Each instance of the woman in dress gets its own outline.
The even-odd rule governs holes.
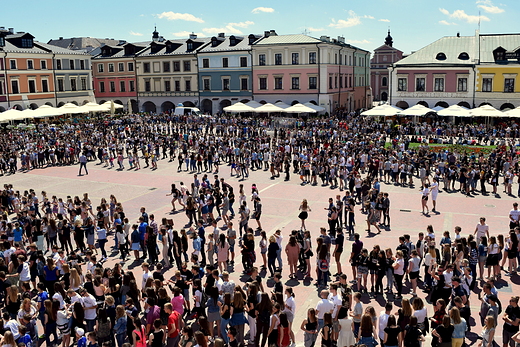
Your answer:
[[[384,336],[383,343],[385,347],[394,347],[401,346],[401,328],[397,324],[396,319],[394,315],[390,315],[388,318],[387,325],[384,329]]]
[[[348,314],[348,301],[344,300],[342,305],[338,312],[339,334],[337,342],[337,347],[349,347],[355,345],[356,340],[353,332],[354,328],[354,324],[352,318]]]
[[[228,257],[229,245],[226,239],[226,235],[222,232],[219,237],[219,241],[217,244],[217,260],[220,273],[221,272],[225,270],[227,270],[227,265]]]
[[[421,194],[422,212],[424,214],[428,214],[429,212],[428,206],[427,205],[429,193],[430,193],[429,184],[425,183],[424,187]],[[425,208],[427,212],[426,213],[424,212]]]
[[[299,210],[301,211],[298,216],[298,217],[301,221],[301,228],[300,230],[304,231],[306,230],[305,221],[308,217],[308,212],[311,212],[311,209],[306,199],[303,199],[302,203],[300,205]]]
[[[300,245],[296,240],[295,236],[290,236],[289,241],[285,248],[285,251],[287,255],[287,258],[290,270],[289,278],[296,278],[297,274],[298,266],[298,261],[300,250]]]

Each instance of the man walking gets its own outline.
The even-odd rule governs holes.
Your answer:
[[[85,170],[87,176],[88,174],[88,172],[86,164],[87,164],[87,158],[84,152],[83,152],[79,158],[80,166],[79,172],[79,176],[82,176],[82,168],[86,169]]]

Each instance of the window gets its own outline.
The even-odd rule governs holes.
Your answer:
[[[469,60],[470,57],[469,57],[468,53],[464,52],[463,52],[459,54],[458,59],[463,60]]]
[[[329,89],[333,89],[333,80],[332,76],[329,76]]]
[[[70,79],[71,86],[71,90],[74,91],[78,90],[77,89],[77,80],[75,78],[71,78],[73,79]]]
[[[339,78],[339,88],[343,88],[343,79],[341,75]],[[340,56],[341,58],[341,55]]]
[[[74,60],[69,60],[69,68],[70,70],[74,70],[75,68]]]
[[[300,77],[292,77],[291,82],[291,89],[295,90],[299,90],[300,89],[299,78]]]
[[[274,81],[275,83],[274,89],[280,90],[283,89],[283,81],[282,77],[275,77]]]
[[[205,78],[204,80],[203,78],[203,88],[205,91],[209,91],[210,89],[210,80],[209,78]]]
[[[113,63],[109,63],[108,66],[108,72],[114,72],[114,65]],[[145,64],[147,64],[146,62]]]
[[[150,92],[151,90],[151,82],[149,81],[145,81],[145,90],[146,92]]]
[[[292,53],[292,65],[299,65],[299,53]]]
[[[133,62],[129,62],[128,65],[128,71],[134,71],[134,64]]]
[[[223,68],[227,68],[229,64],[228,58],[222,58],[222,66]]]
[[[29,38],[22,38],[21,42],[22,48],[32,48],[33,46],[33,39]]]
[[[185,91],[191,91],[191,80],[186,80],[185,83]]]
[[[143,64],[143,72],[146,73],[150,73],[150,63],[147,62]]]
[[[163,72],[170,72],[170,62],[163,62]]]
[[[98,70],[99,73],[103,73],[104,71],[104,64],[97,64]]]
[[[282,54],[280,53],[276,53],[275,56],[275,65],[282,65]]]
[[[110,81],[110,92],[112,93],[116,92],[115,83],[114,81]]]
[[[317,77],[309,77],[309,89],[317,89]]]
[[[104,82],[100,82],[99,85],[100,89],[99,87],[101,93],[104,93],[105,91],[105,84]]]
[[[64,80],[62,79],[58,79],[57,82],[57,88],[59,92],[63,92],[64,90]]]
[[[167,80],[165,81],[164,82],[164,89],[166,92],[170,92],[171,90],[171,81]]]
[[[261,66],[265,66],[266,64],[266,56],[265,54],[261,54],[257,57],[259,57],[259,65]]]
[[[34,69],[34,67],[33,60],[27,60],[27,69],[32,69],[30,70]]]
[[[180,62],[178,61],[174,61],[173,64],[173,71],[175,72],[179,72],[180,70]]]
[[[187,49],[188,51],[192,51],[194,47],[193,48],[193,44],[192,42],[188,42],[187,45]]]
[[[334,79],[335,79],[334,87],[335,86],[334,88],[337,89],[338,87],[338,78],[336,75]]]
[[[47,69],[47,64],[46,60],[42,60],[40,63],[41,69],[43,70]]]
[[[181,91],[180,82],[179,80],[175,80],[174,82],[175,92],[179,92]]]
[[[434,81],[434,91],[437,92],[444,92],[444,78],[435,78]]]
[[[120,92],[125,92],[126,90],[125,81],[120,81]]]
[[[387,77],[383,77],[382,80],[382,86],[386,86],[388,85],[388,81]]]
[[[135,81],[131,80],[130,82],[129,80],[129,86],[130,92],[134,92],[135,90]]]
[[[262,90],[267,90],[267,78],[265,77],[260,77],[259,80],[259,89]]]
[[[248,79],[246,78],[241,78],[241,90],[246,91],[244,90],[248,90]]]
[[[483,78],[483,84],[482,91],[485,92],[491,92],[492,90],[492,78]]]
[[[85,62],[84,60],[80,60],[80,68],[81,70],[85,70]],[[122,71],[124,70],[119,70]]]
[[[397,87],[398,91],[407,91],[407,79],[405,78],[398,78],[398,85]]]
[[[81,78],[81,90],[85,91],[86,89],[87,91],[87,79],[85,78]]]
[[[509,93],[513,93],[514,91],[514,82],[515,82],[514,78],[505,78],[504,87],[504,92]]]
[[[209,59],[206,58],[202,60],[203,66],[201,67],[205,68],[209,68]]]
[[[10,60],[10,69],[12,70],[16,70],[17,68],[17,61],[15,60]]]
[[[119,72],[123,72],[124,70],[124,63],[118,63],[118,70]]]
[[[49,88],[48,81],[46,80],[42,80],[42,92],[49,92]]]
[[[240,67],[247,67],[248,65],[248,61],[247,57],[240,57]]]
[[[188,71],[187,72],[191,71],[191,61],[184,61],[184,71]]]
[[[11,85],[12,93],[14,94],[18,94],[19,92],[19,87],[18,80],[13,80],[11,81]]]
[[[228,78],[224,78],[223,80],[222,78],[222,89],[225,90],[229,90],[230,84],[230,80]]]
[[[425,78],[416,78],[416,91],[425,91]]]
[[[5,39],[4,37],[0,37],[0,47],[4,47],[5,45]]]
[[[36,85],[35,80],[28,80],[29,92],[30,93],[36,93]]]
[[[458,92],[467,92],[467,78],[458,78],[457,89]]]

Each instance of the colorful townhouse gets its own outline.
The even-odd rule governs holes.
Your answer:
[[[383,102],[388,101],[390,80],[388,67],[395,63],[403,58],[403,52],[393,46],[393,39],[390,34],[390,30],[388,30],[388,34],[383,44],[374,50],[370,64],[370,76],[371,80],[370,83],[372,90],[374,101]]]
[[[290,35],[277,35],[275,30],[264,32],[264,37],[253,44],[253,93],[255,101],[274,103],[281,101],[290,105],[309,102],[322,106],[329,112],[339,109],[350,111],[360,108],[366,108],[371,102],[371,94],[369,84],[369,65],[370,53],[366,51],[345,43],[344,38],[332,39],[324,35],[319,39],[302,34]]]
[[[22,32],[15,32],[11,27],[7,30],[0,27],[0,67],[2,71],[0,78],[0,111],[13,108],[22,110],[29,108],[35,109],[44,104],[57,107],[69,102],[79,105],[89,102],[94,101],[92,86],[91,63],[91,56],[82,52],[78,52],[35,41],[33,34]]]
[[[197,58],[199,70],[199,79],[198,84],[199,88],[200,108],[203,113],[210,113],[222,112],[223,108],[239,101],[244,102],[249,102],[253,97],[252,54],[252,48],[254,43],[261,37],[253,34],[246,36],[226,36],[223,32],[211,38],[209,44],[206,45],[197,52]]]
[[[137,55],[149,45],[150,41],[146,42],[134,43],[124,43],[121,45],[105,45],[100,48],[101,52],[92,59],[93,64],[94,90],[96,102],[101,103],[111,100],[119,104],[124,105],[126,110],[130,106],[132,112],[139,112],[139,106],[137,88],[137,78],[136,59]]]

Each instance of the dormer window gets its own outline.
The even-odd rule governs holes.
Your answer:
[[[230,36],[230,46],[232,46],[236,45],[237,41],[236,43],[236,39],[235,36]]]
[[[251,45],[255,42],[256,38],[253,34],[252,34],[248,36],[249,45]]]
[[[218,44],[218,40],[214,37],[213,36],[211,46],[214,47],[216,47]]]
[[[188,42],[187,45],[187,50],[189,51],[193,51],[193,42]]]
[[[506,52],[504,48],[500,47],[499,47],[493,51],[493,53],[495,61],[505,61],[506,59],[505,52]]]
[[[5,38],[2,36],[0,36],[0,47],[4,47],[5,45]]]
[[[445,60],[447,59],[445,54],[442,52],[438,53],[436,56],[436,60]]]
[[[31,38],[22,38],[21,40],[21,44],[22,48],[32,48],[33,46],[33,39]]]
[[[458,59],[461,60],[469,60],[469,57],[468,53],[464,52],[463,52],[459,54]]]

